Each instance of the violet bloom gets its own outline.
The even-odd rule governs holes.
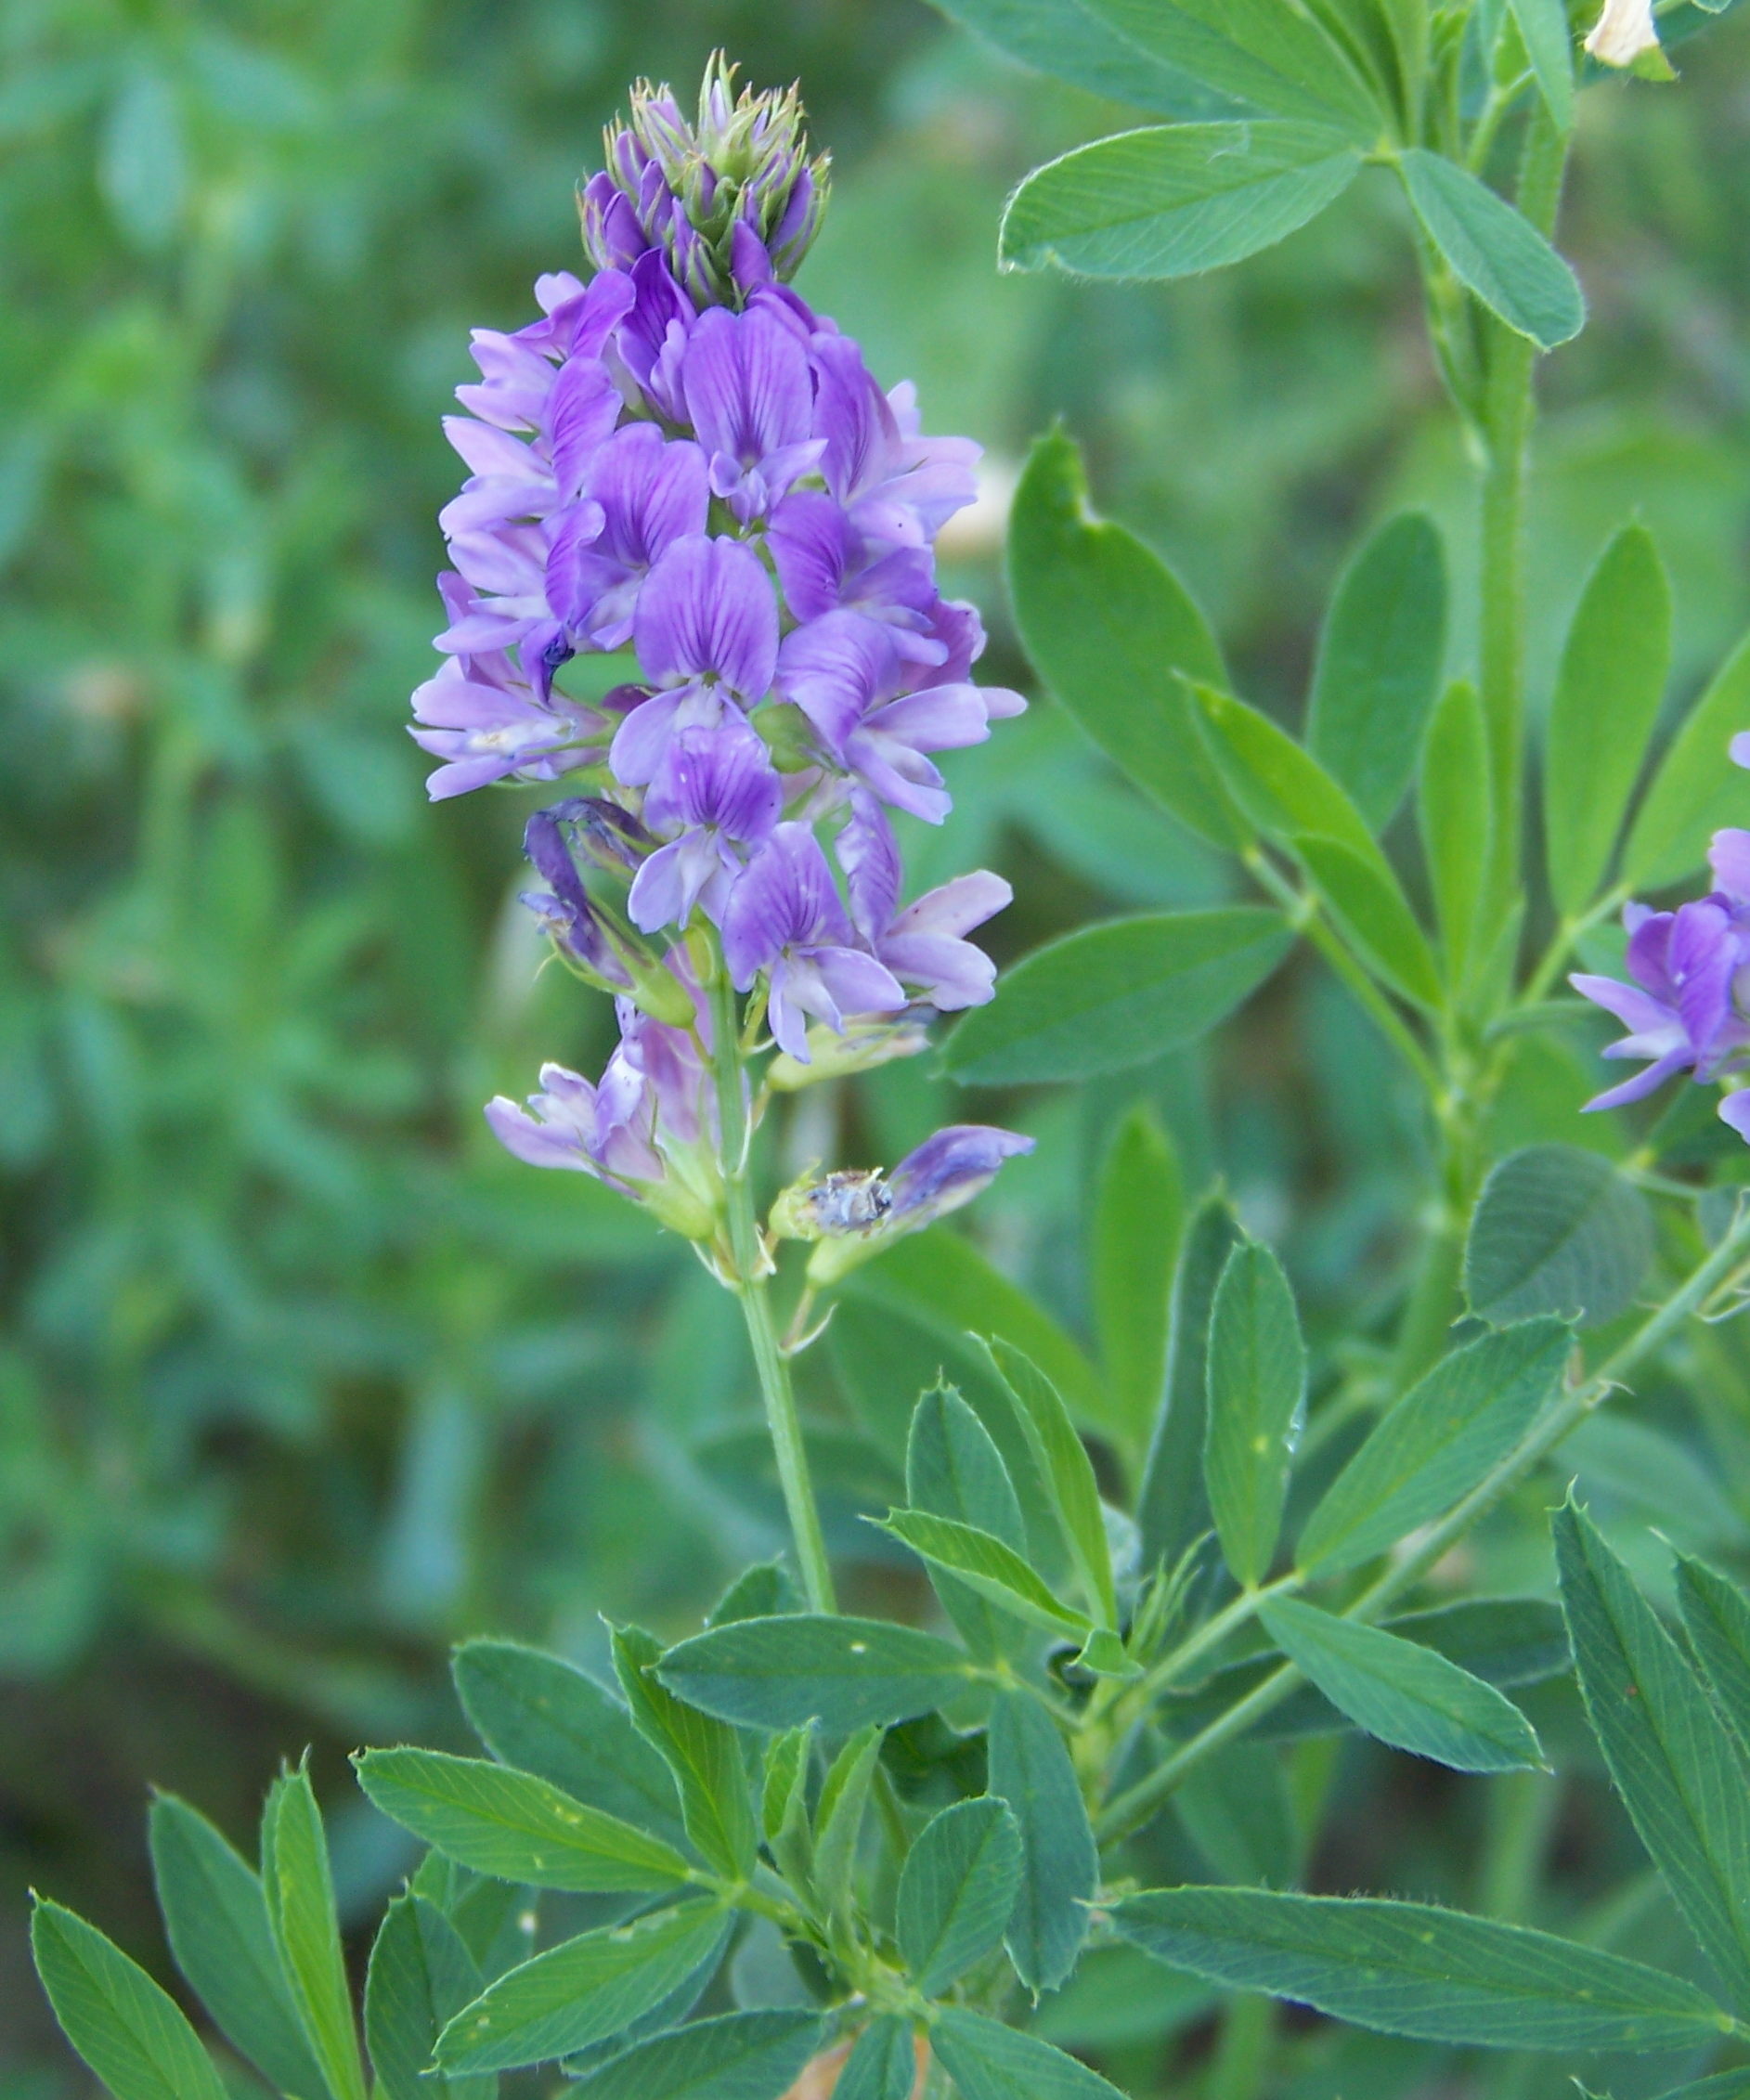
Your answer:
[[[905,992],[887,967],[855,945],[855,933],[836,892],[823,851],[812,831],[803,823],[783,823],[731,888],[721,926],[725,961],[737,990],[746,992],[762,971],[768,975],[768,1020],[774,1041],[799,1064],[810,1063],[805,1016],[811,1013],[839,1031],[847,1015],[896,1011],[906,1005]]]
[[[1623,914],[1629,933],[1626,962],[1632,983],[1587,973],[1570,977],[1574,988],[1614,1016],[1630,1031],[1603,1051],[1606,1057],[1646,1060],[1643,1070],[1585,1104],[1588,1110],[1614,1108],[1642,1097],[1679,1070],[1692,1070],[1697,1082],[1707,1083],[1742,1065],[1750,1047],[1750,1026],[1742,1010],[1750,981],[1750,832],[1722,829],[1713,838],[1709,857],[1718,886],[1712,895],[1664,913],[1632,902]],[[1723,1120],[1750,1138],[1750,1098],[1733,1093],[1719,1107]]]
[[[835,851],[846,875],[852,919],[873,953],[894,975],[940,1011],[954,1011],[989,1002],[994,992],[995,968],[989,956],[964,937],[1012,901],[1012,888],[1004,878],[982,869],[958,877],[897,910],[902,871],[898,845],[886,815],[864,791],[853,793],[853,813],[838,836]]]
[[[710,496],[706,460],[698,446],[685,440],[666,442],[656,425],[638,421],[620,430],[600,446],[586,474],[584,499],[571,505],[555,523],[544,571],[546,606],[570,635],[605,652],[622,648],[632,633],[634,606],[644,578],[655,561],[678,539],[705,532]]]
[[[758,298],[741,315],[717,306],[701,315],[687,344],[682,371],[688,414],[709,460],[712,489],[744,524],[766,515],[796,480],[817,464],[827,442],[812,434],[813,392],[808,352],[799,333],[772,304]]]
[[[907,382],[885,396],[864,365],[859,345],[849,338],[822,331],[812,339],[811,355],[818,382],[813,429],[824,441],[821,465],[827,487],[858,531],[870,538],[898,545],[927,546],[949,517],[976,499],[976,464],[982,449],[972,439],[920,436],[914,388]]]
[[[612,985],[629,986],[632,979],[614,951],[590,900],[564,837],[561,807],[533,813],[525,829],[525,852],[550,887],[547,892],[523,892],[522,901],[533,911],[557,946],[580,966]]]
[[[745,864],[742,849],[758,846],[770,836],[782,811],[783,787],[762,739],[738,717],[728,717],[715,728],[689,727],[676,732],[644,802],[644,822],[653,832],[671,838],[645,860],[632,886],[628,906],[634,924],[647,933],[668,924],[682,927],[699,902],[713,920],[720,920],[731,884]]]
[[[572,1070],[550,1061],[540,1069],[540,1089],[522,1107],[504,1096],[496,1096],[486,1106],[485,1116],[495,1135],[513,1155],[530,1164],[588,1173],[635,1198],[664,1176],[664,1164],[651,1139],[651,1101],[643,1075],[616,1052],[598,1087]]]
[[[426,780],[431,799],[445,799],[501,779],[550,780],[603,756],[613,727],[603,714],[550,692],[538,695],[505,652],[485,649],[456,654],[411,696],[416,723],[408,732],[422,749],[444,761]],[[460,624],[467,600],[466,586],[454,575],[439,578],[444,600]]]
[[[1008,1159],[1033,1151],[1034,1139],[993,1126],[956,1125],[940,1130],[902,1160],[890,1174],[838,1173],[784,1191],[773,1207],[772,1225],[780,1235],[816,1241],[807,1272],[814,1287],[829,1286],[904,1235],[923,1229],[973,1200],[987,1187]]]
[[[771,515],[766,538],[788,607],[798,622],[807,622],[843,606],[891,628],[894,645],[901,656],[922,663],[941,664],[948,655],[947,645],[931,634],[931,618],[938,603],[932,561],[927,548],[868,542],[836,501],[823,492],[801,488],[785,497]]]
[[[736,540],[691,535],[671,544],[654,565],[639,595],[632,633],[640,666],[658,691],[629,715],[616,736],[609,759],[618,779],[629,785],[647,785],[660,768],[672,732],[690,726],[712,727],[722,718],[724,695],[745,710],[760,700],[771,687],[777,656],[778,612],[769,577],[755,553]]]
[[[991,719],[1022,712],[1026,702],[1011,691],[958,681],[906,690],[905,668],[889,629],[852,611],[828,612],[785,637],[779,655],[778,691],[809,719],[832,759],[864,782],[882,801],[932,823],[943,822],[953,800],[927,753],[976,745],[987,739]]]

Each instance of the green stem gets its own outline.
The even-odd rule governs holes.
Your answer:
[[[1648,1356],[1750,1256],[1750,1212],[1746,1212],[1682,1286],[1585,1382],[1555,1405],[1448,1514],[1423,1533],[1415,1550],[1389,1568],[1342,1615],[1366,1624],[1377,1618],[1405,1591],[1414,1587],[1454,1545],[1577,1426],[1635,1367]],[[1303,1680],[1297,1667],[1287,1663],[1107,1807],[1095,1826],[1101,1841],[1109,1843],[1141,1827],[1193,1769],[1276,1707]]]
[[[740,1020],[734,992],[719,957],[712,977],[713,1062],[720,1130],[720,1159],[732,1269],[729,1280],[742,1308],[758,1380],[784,1502],[810,1610],[823,1614],[836,1612],[836,1596],[790,1375],[772,1315],[769,1287],[770,1264],[757,1219],[749,1173],[748,1132],[740,1038]]]
[[[1296,889],[1257,846],[1246,848],[1241,857],[1254,878],[1281,904],[1293,927],[1303,932],[1410,1066],[1432,1098],[1443,1091],[1439,1076],[1418,1039],[1328,922],[1317,896]]]
[[[1206,2100],[1255,2100],[1264,2092],[1272,2051],[1276,2018],[1276,2003],[1268,1997],[1248,1993],[1236,1996],[1227,2004],[1204,2092]]]
[[[1491,316],[1483,317],[1485,372],[1481,421],[1486,454],[1481,498],[1479,689],[1487,731],[1495,821],[1488,891],[1491,921],[1510,907],[1517,889],[1523,829],[1525,603],[1524,557],[1524,497],[1528,446],[1535,410],[1533,378],[1536,350],[1531,342]],[[1553,231],[1568,146],[1539,100],[1528,119],[1516,199],[1521,212],[1547,237]]]

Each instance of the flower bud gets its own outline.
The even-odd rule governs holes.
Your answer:
[[[734,70],[719,52],[707,63],[695,123],[688,123],[669,88],[641,82],[632,89],[630,122],[610,125],[604,135],[606,169],[579,188],[579,209],[586,252],[600,269],[629,269],[639,254],[652,248],[665,250],[670,272],[697,305],[738,305],[758,284],[793,278],[819,229],[828,195],[828,158],[809,156],[798,89],[732,95]]]

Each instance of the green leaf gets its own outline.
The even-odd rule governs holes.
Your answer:
[[[1390,822],[1408,784],[1438,689],[1445,642],[1446,584],[1441,537],[1430,517],[1413,511],[1389,519],[1364,542],[1339,581],[1320,640],[1306,727],[1307,749],[1348,794],[1376,835]]]
[[[195,2032],[174,2001],[135,1963],[93,1926],[68,1909],[38,1898],[30,1926],[36,1969],[58,2022],[76,2052],[119,2100],[226,2100],[226,2088]]]
[[[1124,1441],[1134,1452],[1142,1450],[1162,1400],[1173,1282],[1184,1221],[1185,1202],[1176,1154],[1156,1114],[1146,1102],[1137,1102],[1118,1122],[1105,1155],[1095,1196],[1090,1265],[1095,1328],[1114,1415]]]
[[[1259,907],[1233,906],[1133,916],[1085,927],[1039,948],[1005,974],[994,1002],[970,1011],[946,1044],[942,1058],[949,1074],[965,1084],[1001,1084],[1082,1079],[1143,1063],[1209,1032],[1275,970],[1293,939],[1278,913]]]
[[[1438,997],[1438,981],[1427,945],[1392,867],[1347,793],[1306,750],[1268,717],[1227,694],[1199,685],[1195,697],[1211,733],[1212,746],[1229,793],[1253,823],[1277,836],[1301,858],[1333,910],[1372,961],[1395,987],[1426,1004]]]
[[[1560,911],[1576,917],[1601,887],[1658,713],[1671,656],[1672,608],[1669,585],[1655,544],[1644,526],[1631,524],[1614,536],[1588,578],[1568,633],[1552,696],[1544,771],[1546,852],[1551,891]]]
[[[1497,1689],[1508,1689],[1566,1675],[1571,1663],[1565,1626],[1556,1606],[1537,1598],[1471,1599],[1386,1621],[1386,1631],[1431,1649]],[[1219,1718],[1280,1667],[1273,1656],[1252,1659],[1218,1669],[1194,1692],[1173,1697],[1165,1714],[1174,1735],[1186,1736]],[[1246,1740],[1261,1743],[1286,1742],[1346,1732],[1354,1724],[1309,1682],[1290,1693],[1257,1722]]]
[[[1362,854],[1342,842],[1298,833],[1289,842],[1334,916],[1343,925],[1375,974],[1404,997],[1430,1011],[1441,1005],[1442,984],[1431,948],[1394,874],[1372,852]]]
[[[1509,0],[1543,100],[1558,131],[1566,135],[1573,123],[1575,79],[1573,39],[1564,0]]]
[[[1078,276],[1127,280],[1173,279],[1228,266],[1281,240],[1323,211],[1349,187],[1362,164],[1359,150],[1341,133],[1324,125],[1266,120],[1238,123],[1186,123],[1132,131],[1073,149],[1031,173],[1004,211],[999,238],[1000,266],[1017,271],[1056,266]]]
[[[800,1596],[784,1561],[774,1559],[752,1564],[732,1580],[707,1614],[706,1625],[714,1627],[753,1617],[768,1617],[803,1609]]]
[[[1217,777],[1188,711],[1186,694],[1175,672],[1218,685],[1226,680],[1219,649],[1194,601],[1155,553],[1123,526],[1095,518],[1089,509],[1082,456],[1060,426],[1036,440],[1017,491],[1009,523],[1007,555],[1010,594],[1025,650],[1053,695],[1084,732],[1141,789],[1197,835],[1216,847],[1232,847],[1237,833]]]
[[[1403,151],[1397,163],[1414,209],[1425,233],[1462,283],[1507,326],[1548,352],[1579,333],[1586,318],[1585,303],[1572,270],[1532,224],[1480,180],[1452,162],[1418,147]]]
[[[1242,1586],[1254,1587],[1266,1575],[1277,1541],[1305,1395],[1306,1357],[1291,1288],[1273,1251],[1254,1241],[1242,1238],[1227,1258],[1213,1301],[1208,1352],[1208,1407],[1203,1469],[1210,1506],[1228,1569]]]
[[[1022,1879],[1007,1925],[1006,1943],[1018,1975],[1034,1993],[1056,1989],[1073,1969],[1089,1927],[1088,1908],[1098,1885],[1098,1857],[1076,1772],[1051,1715],[1031,1692],[1018,1690],[1000,1692],[993,1702],[987,1736],[989,1793],[1005,1801],[1020,1831]]]
[[[1187,1226],[1173,1281],[1167,1369],[1161,1402],[1151,1438],[1136,1505],[1143,1567],[1172,1565],[1210,1523],[1202,1468],[1207,1414],[1208,1342],[1213,1298],[1229,1253],[1241,1236],[1230,1206],[1219,1188],[1202,1198]]]
[[[964,1691],[976,1674],[964,1653],[934,1636],[879,1620],[797,1614],[745,1622],[697,1635],[669,1650],[662,1658],[657,1675],[680,1697],[725,1721],[776,1731],[817,1719],[828,1735],[847,1735],[870,1723],[888,1725],[930,1711]]]
[[[1027,1536],[1019,1503],[999,1451],[973,1410],[953,1388],[940,1384],[922,1395],[914,1415],[907,1453],[907,1497],[914,1510],[977,1527],[1019,1555],[1027,1550]],[[989,1661],[1005,1650],[1014,1628],[979,1593],[933,1568],[930,1578],[946,1611],[972,1653]]]
[[[1110,1907],[1118,1933],[1168,1964],[1238,1989],[1263,1990],[1379,2031],[1456,2044],[1571,2052],[1596,2049],[1636,2052],[1701,2046],[1727,2030],[1728,2019],[1689,1983],[1637,1963],[1538,1932],[1415,1903],[1215,1888],[1185,1888],[1140,1893]]]
[[[1690,1643],[1721,1712],[1742,1745],[1750,1751],[1750,1597],[1736,1584],[1698,1560],[1679,1556],[1677,1566],[1677,1595]]]
[[[1151,58],[1105,27],[1072,0],[935,0],[940,12],[1023,64],[1085,89],[1100,97],[1175,117],[1221,115],[1234,107],[1231,99],[1203,85],[1180,69]]]
[[[1553,1518],[1559,1579],[1586,1709],[1618,1792],[1686,1921],[1740,2010],[1750,2008],[1750,1767],[1695,1673],[1588,1519],[1571,1503]]]
[[[1727,753],[1732,735],[1750,722],[1750,635],[1744,637],[1689,712],[1661,760],[1630,829],[1621,868],[1622,882],[1631,889],[1664,888],[1687,877],[1705,864],[1707,843],[1716,829],[1750,824],[1750,775],[1730,762]]]
[[[1335,123],[1360,144],[1372,145],[1381,127],[1381,112],[1344,57],[1311,20],[1276,0],[1082,0],[1085,10],[1148,56],[1182,70],[1224,93],[1248,101],[1273,114]]]
[[[934,2051],[964,2100],[1119,2100],[1116,2088],[1088,2067],[1039,2038],[963,2008],[945,2008],[929,2031]]]
[[[1486,725],[1474,686],[1461,680],[1448,686],[1430,720],[1420,759],[1418,803],[1419,828],[1434,899],[1449,983],[1456,988],[1465,980],[1474,950],[1493,827]]]
[[[681,1799],[686,1834],[707,1863],[732,1878],[745,1878],[753,1869],[758,1845],[745,1763],[740,1740],[718,1719],[676,1698],[660,1679],[661,1644],[641,1628],[627,1627],[613,1632],[615,1665],[636,1728],[668,1767]],[[782,1619],[743,1623],[782,1625]]]
[[[882,1728],[871,1722],[849,1737],[827,1770],[817,1808],[812,1880],[815,1889],[823,1898],[826,1911],[849,1929],[855,1913],[854,1875],[864,1814],[882,1744]]]
[[[860,1300],[885,1306],[897,1306],[957,1339],[970,1333],[999,1333],[1024,1349],[1052,1378],[1075,1411],[1091,1423],[1108,1424],[1110,1416],[1097,1376],[1080,1346],[1057,1321],[992,1264],[968,1238],[947,1228],[940,1227],[901,1238],[887,1252],[855,1273],[848,1290]]]
[[[516,1884],[575,1892],[612,1893],[662,1890],[685,1882],[692,1871],[687,1860],[664,1840],[573,1798],[542,1779],[484,1760],[409,1748],[368,1750],[354,1759],[363,1791],[381,1811],[450,1858],[480,1873]]]
[[[1349,1568],[1369,1559],[1448,1509],[1510,1452],[1560,1388],[1573,1342],[1566,1325],[1549,1319],[1524,1323],[1482,1338],[1447,1356],[1391,1409],[1329,1486],[1302,1531],[1296,1562],[1306,1573]]]
[[[1429,1648],[1290,1599],[1266,1601],[1259,1614],[1271,1639],[1329,1700],[1368,1733],[1383,1743],[1461,1770],[1488,1772],[1533,1768],[1543,1762],[1536,1736],[1519,1710],[1497,1691]]]
[[[175,1961],[221,2031],[276,2089],[294,2100],[322,2100],[325,2083],[305,2042],[273,1941],[260,1879],[220,1833],[192,1807],[173,1795],[158,1795],[152,1805],[149,1825],[154,1883]]]
[[[1497,1164],[1485,1182],[1468,1234],[1463,1281],[1470,1311],[1496,1327],[1548,1313],[1588,1328],[1605,1324],[1631,1304],[1653,1256],[1652,1228],[1644,1199],[1608,1159],[1564,1144],[1528,1146]]]
[[[819,2015],[798,2010],[757,2010],[732,2013],[695,2022],[638,2042],[594,2069],[568,2090],[596,2100],[778,2100],[795,2082],[823,2040],[823,2022]]]
[[[478,1996],[482,1986],[479,1968],[449,1920],[432,1903],[411,1893],[392,1900],[371,1950],[365,1995],[365,2026],[379,2100],[494,2100],[498,2083],[492,2077],[456,2079],[426,2075],[439,2034],[453,2016]]]
[[[544,1779],[577,1798],[675,1842],[683,1832],[673,1780],[663,1759],[638,1731],[626,1708],[590,1677],[557,1657],[506,1640],[477,1638],[460,1646],[451,1667],[459,1697],[473,1727],[492,1754],[504,1763]]]
[[[439,2067],[453,2075],[513,2068],[563,2056],[612,2038],[659,2003],[721,1949],[731,1921],[715,1903],[693,1901],[581,1934],[512,1969],[449,2021],[439,2036],[435,2053]]]
[[[1022,1872],[1022,1839],[1015,1818],[1003,1800],[987,1796],[959,1802],[937,1814],[914,1840],[901,1873],[896,1899],[895,1931],[901,1956],[918,1989],[927,1996],[936,1997],[1001,1942],[1019,1889]]]
[[[267,1795],[262,1828],[262,1883],[269,1924],[294,2008],[333,2100],[365,2100],[366,2087],[336,1912],[325,1832],[306,1769],[281,1773]]]
[[[990,1534],[967,1524],[918,1510],[894,1510],[880,1526],[933,1566],[943,1571],[1001,1608],[1060,1638],[1084,1639],[1093,1627],[1086,1616],[1057,1601],[1052,1590],[1016,1550]]]
[[[917,2055],[911,2026],[901,2017],[890,2016],[874,2021],[859,2037],[835,2084],[833,2100],[911,2100],[918,2072]]]
[[[1116,1597],[1105,1517],[1093,1464],[1056,1389],[1037,1366],[1007,1341],[998,1338],[988,1342],[991,1360],[1014,1401],[1041,1481],[1060,1521],[1067,1546],[1098,1623],[1110,1629],[1118,1625]]]

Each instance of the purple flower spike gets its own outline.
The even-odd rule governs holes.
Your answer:
[[[666,442],[655,424],[630,423],[607,440],[592,458],[586,484],[587,499],[570,507],[556,524],[545,570],[546,600],[553,617],[598,649],[616,651],[631,637],[637,597],[649,569],[677,539],[704,533],[710,499],[703,451],[690,441]]]
[[[992,872],[979,871],[958,877],[896,912],[901,872],[898,845],[885,814],[863,790],[853,792],[853,813],[836,839],[836,856],[846,874],[853,922],[876,956],[897,977],[940,1011],[954,1011],[989,1002],[994,992],[995,968],[989,956],[964,937],[1012,901],[1012,886]]]
[[[810,434],[813,403],[808,353],[798,334],[763,300],[739,316],[719,306],[703,314],[693,331],[682,368],[688,412],[709,458],[712,488],[744,523],[766,515],[793,482],[819,461],[826,442]]]
[[[647,933],[666,925],[683,926],[699,901],[712,919],[720,921],[731,883],[744,865],[740,848],[758,845],[771,836],[782,810],[782,785],[761,737],[738,718],[727,718],[715,728],[689,727],[676,733],[644,802],[645,823],[659,835],[680,833],[645,861],[632,887],[628,907],[634,924]]]
[[[655,777],[672,732],[689,726],[714,726],[721,718],[723,694],[746,709],[762,698],[771,684],[777,655],[778,610],[766,572],[752,551],[735,540],[691,535],[671,544],[653,567],[639,595],[632,633],[640,664],[658,692],[629,714],[615,739],[610,759],[617,777],[627,784],[644,785]]]
[[[809,826],[796,822],[780,824],[731,889],[721,927],[726,963],[737,990],[746,992],[762,970],[769,978],[769,1022],[774,1040],[799,1064],[810,1062],[804,1015],[811,1013],[839,1031],[847,1015],[896,1011],[907,1004],[902,989],[886,966],[853,945],[855,935],[835,888],[823,851]]]

